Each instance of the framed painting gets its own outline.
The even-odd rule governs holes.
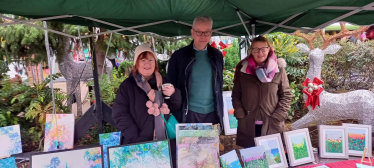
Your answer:
[[[265,136],[255,138],[255,142],[256,146],[263,146],[265,150],[266,157],[268,161],[269,165],[269,168],[287,168],[288,164],[284,150],[284,149],[280,132],[276,134]]]
[[[239,160],[238,156],[235,150],[233,150],[225,154],[220,156],[220,160],[222,168],[242,168],[242,167]]]
[[[121,143],[121,132],[113,132],[109,133],[99,134],[100,145],[104,146],[103,147],[104,166],[106,168],[108,168],[108,164],[107,149],[109,147],[115,146],[119,146]]]
[[[31,155],[30,164],[32,168],[52,167],[55,168],[66,167],[73,168],[77,167],[82,168],[103,168],[103,158],[102,154],[103,152],[101,144],[100,146],[88,146],[83,148],[63,150],[49,152],[45,152]]]
[[[75,121],[74,114],[46,114],[45,136],[44,143],[44,152],[51,151],[67,149],[72,149],[74,144],[74,125]]]
[[[348,159],[349,155],[348,154],[348,132],[346,127],[344,126],[334,126],[320,125],[319,128],[319,149],[320,157],[323,158],[339,158]]]
[[[176,124],[176,140],[177,144],[180,143],[181,140],[179,135],[180,131],[191,130],[211,130],[213,127],[214,126],[210,123],[183,123],[181,124]]]
[[[0,158],[7,157],[14,154],[22,153],[22,147],[20,130],[20,126],[18,125],[11,125],[13,126],[1,127],[0,130],[0,145],[1,143],[0,152]]]
[[[234,109],[232,104],[232,100],[231,96],[232,92],[230,91],[224,91],[223,94],[223,101],[224,109],[223,107],[224,112],[223,115],[223,119],[224,129],[225,135],[232,135],[237,133],[238,121],[235,117],[234,114]]]
[[[364,148],[367,147],[369,152],[365,155],[368,156],[372,157],[372,127],[371,125],[351,124],[343,123],[343,126],[347,127],[348,135],[348,154],[354,156],[362,156],[364,152]]]
[[[255,147],[243,149],[240,149],[240,152],[244,167],[245,168],[254,168],[252,167],[261,168],[268,168],[269,166],[269,164],[266,158],[265,150],[263,146],[257,146]]]
[[[0,168],[17,168],[15,157],[8,157],[10,158],[6,158],[0,159]]]
[[[308,128],[303,128],[305,129],[302,129],[286,132],[283,133],[286,146],[287,150],[288,158],[291,166],[295,166],[304,164],[309,163],[315,161],[314,155],[313,152],[309,133]]]
[[[108,147],[109,168],[117,168],[119,167],[124,168],[150,168],[154,167],[165,168],[172,168],[172,163],[169,144],[169,140],[164,140],[162,141],[154,141],[125,145],[113,147]]]
[[[357,168],[374,168],[373,166],[361,164],[360,163],[356,163]]]

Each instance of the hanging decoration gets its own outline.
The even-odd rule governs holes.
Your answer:
[[[320,107],[320,103],[319,96],[322,92],[324,90],[323,88],[318,85],[320,85],[324,83],[322,80],[317,77],[315,77],[312,83],[308,77],[303,83],[302,86],[308,87],[301,91],[307,95],[307,99],[304,108],[308,107],[310,104],[313,110],[314,110],[317,105]]]

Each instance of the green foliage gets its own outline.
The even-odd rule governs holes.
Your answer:
[[[121,62],[119,67],[118,68],[118,73],[117,75],[118,77],[121,76],[129,75],[130,74],[132,69],[134,65],[133,61],[123,61],[125,62]]]
[[[102,101],[103,101],[109,105],[112,105],[116,97],[117,92],[121,83],[127,78],[127,75],[119,76],[116,75],[121,74],[115,69],[113,69],[111,73],[111,80],[105,73],[100,80],[99,78],[100,94]],[[91,101],[95,100],[94,99],[94,93],[93,89],[90,93]],[[88,82],[88,86],[93,85],[93,81]]]
[[[162,61],[158,60],[157,63],[158,63],[158,67],[160,74],[164,77],[168,76],[167,75],[166,70],[166,66],[168,62],[169,61]]]
[[[294,152],[294,156],[295,160],[301,159],[304,158],[309,157],[309,154],[308,149],[306,145],[307,145],[305,138],[303,138],[303,140],[300,144],[292,143],[293,150]]]
[[[372,41],[362,42],[358,44],[344,41],[340,41],[337,43],[343,47],[336,54],[330,55],[326,54],[324,62],[323,61],[321,76],[325,83],[323,85],[326,90],[331,92],[344,90],[351,91],[351,90],[366,89],[371,90],[374,86],[374,49]]]
[[[302,110],[303,104],[303,96],[302,89],[303,89],[301,85],[300,84],[296,84],[296,81],[292,81],[290,84],[290,87],[292,95],[291,107],[289,111],[288,112],[288,117],[291,121],[292,120],[294,115],[297,110]]]
[[[230,91],[233,89],[234,81],[233,83],[234,76],[234,72],[228,70],[224,70],[223,73],[223,91]]]
[[[223,49],[228,53],[225,56],[225,64],[224,66],[225,70],[231,70],[235,68],[238,63],[239,63],[241,59],[240,58],[239,47],[238,43],[238,39],[234,39],[234,40],[231,47]]]
[[[98,128],[97,124],[94,124],[88,131],[87,133],[83,135],[81,139],[79,140],[77,145],[80,146],[96,144],[99,144],[99,137]],[[103,125],[103,133],[115,132],[119,131],[117,129],[108,123],[107,123]]]
[[[0,60],[0,81],[3,79],[7,71],[8,73],[9,70],[4,61]]]

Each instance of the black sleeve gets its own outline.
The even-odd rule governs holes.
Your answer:
[[[118,129],[120,130],[123,137],[122,144],[127,144],[136,142],[139,136],[139,132],[138,128],[135,123],[133,117],[130,113],[129,100],[129,98],[125,82],[123,82],[120,87],[117,93],[116,98],[113,105],[112,112],[112,116],[115,123]]]
[[[180,90],[174,86],[175,90],[175,91],[170,97],[170,99],[165,99],[165,103],[167,104],[171,111],[176,110],[178,110],[180,107],[182,103],[182,98]],[[163,80],[163,83],[168,83],[168,81],[165,77]]]
[[[177,52],[176,52],[174,53],[173,53],[168,63],[167,74],[167,78],[169,82],[175,86],[176,86],[178,81],[177,62]]]

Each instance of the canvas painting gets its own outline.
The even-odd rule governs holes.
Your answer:
[[[347,127],[348,135],[348,148],[349,155],[358,156],[362,156],[364,151],[364,148],[367,146],[368,150],[367,156],[372,156],[372,138],[371,134],[372,126],[370,125],[350,124],[348,124],[342,123],[344,124],[342,125]]]
[[[235,118],[234,113],[234,109],[232,103],[232,98],[231,96],[232,92],[230,91],[226,91],[224,92],[223,93],[224,111],[224,119],[223,117],[225,131],[225,135],[229,135],[236,134],[238,125],[238,120]]]
[[[105,168],[109,167],[108,166],[107,149],[109,147],[116,146],[120,145],[121,141],[121,132],[114,132],[110,133],[106,133],[102,134],[99,135],[100,143],[103,147],[104,165]]]
[[[17,168],[16,161],[14,157],[8,157],[10,158],[0,159],[0,168]]]
[[[343,126],[327,126],[321,125],[319,126],[320,144],[320,154],[321,158],[347,158],[348,160],[348,139],[347,128]]]
[[[44,147],[44,151],[52,151],[66,149],[71,149],[73,148],[74,136],[74,125],[75,121],[74,118],[74,114],[47,114],[46,117],[45,134]]]
[[[219,143],[219,137],[182,137],[181,140],[181,144],[193,144],[191,143],[198,144],[202,144],[215,143]]]
[[[308,128],[303,128],[305,129],[301,129],[292,131],[284,132],[284,138],[287,149],[288,158],[289,158],[290,165],[295,166],[315,161],[313,153]]]
[[[49,152],[37,154],[31,156],[31,168],[102,168],[103,164],[102,147],[100,146],[96,146],[94,147],[90,147],[82,149],[65,150],[59,151]]]
[[[133,144],[124,146],[110,147],[108,148],[109,162],[109,167],[112,168],[119,168],[117,167],[126,168],[151,168],[155,167],[162,168],[171,168],[171,158],[169,144],[168,139],[163,141],[155,141],[137,144]]]
[[[178,168],[188,168],[207,167],[215,167],[213,168],[219,167],[219,158],[217,148],[218,150],[218,144],[216,143],[211,143],[209,144],[179,144],[177,148],[178,148],[177,153],[177,158]]]
[[[288,167],[288,165],[284,151],[284,150],[280,133],[276,134],[265,136],[255,138],[255,142],[257,146],[261,146],[264,147],[266,158],[269,164],[269,168],[284,168]]]
[[[264,147],[260,146],[257,146],[255,147],[243,149],[240,149],[240,152],[244,166],[244,168],[254,168],[252,167],[261,168],[268,168],[269,166],[269,164],[266,158],[265,150]]]
[[[242,167],[238,158],[238,156],[235,150],[234,150],[232,151],[231,151],[225,154],[220,156],[220,160],[222,168],[242,168]]]
[[[177,144],[180,143],[181,143],[181,137],[183,137],[179,135],[181,131],[185,131],[198,130],[211,130],[216,128],[216,126],[214,126],[210,123],[188,123],[186,124],[176,124],[176,140]]]
[[[184,137],[218,137],[219,135],[219,134],[218,130],[180,130],[178,135],[176,139],[176,140],[178,144],[181,143],[181,138]]]
[[[20,126],[18,125],[12,125],[14,126],[1,127],[0,130],[0,147],[0,158],[8,156],[15,154],[22,153],[22,147],[20,130]]]

